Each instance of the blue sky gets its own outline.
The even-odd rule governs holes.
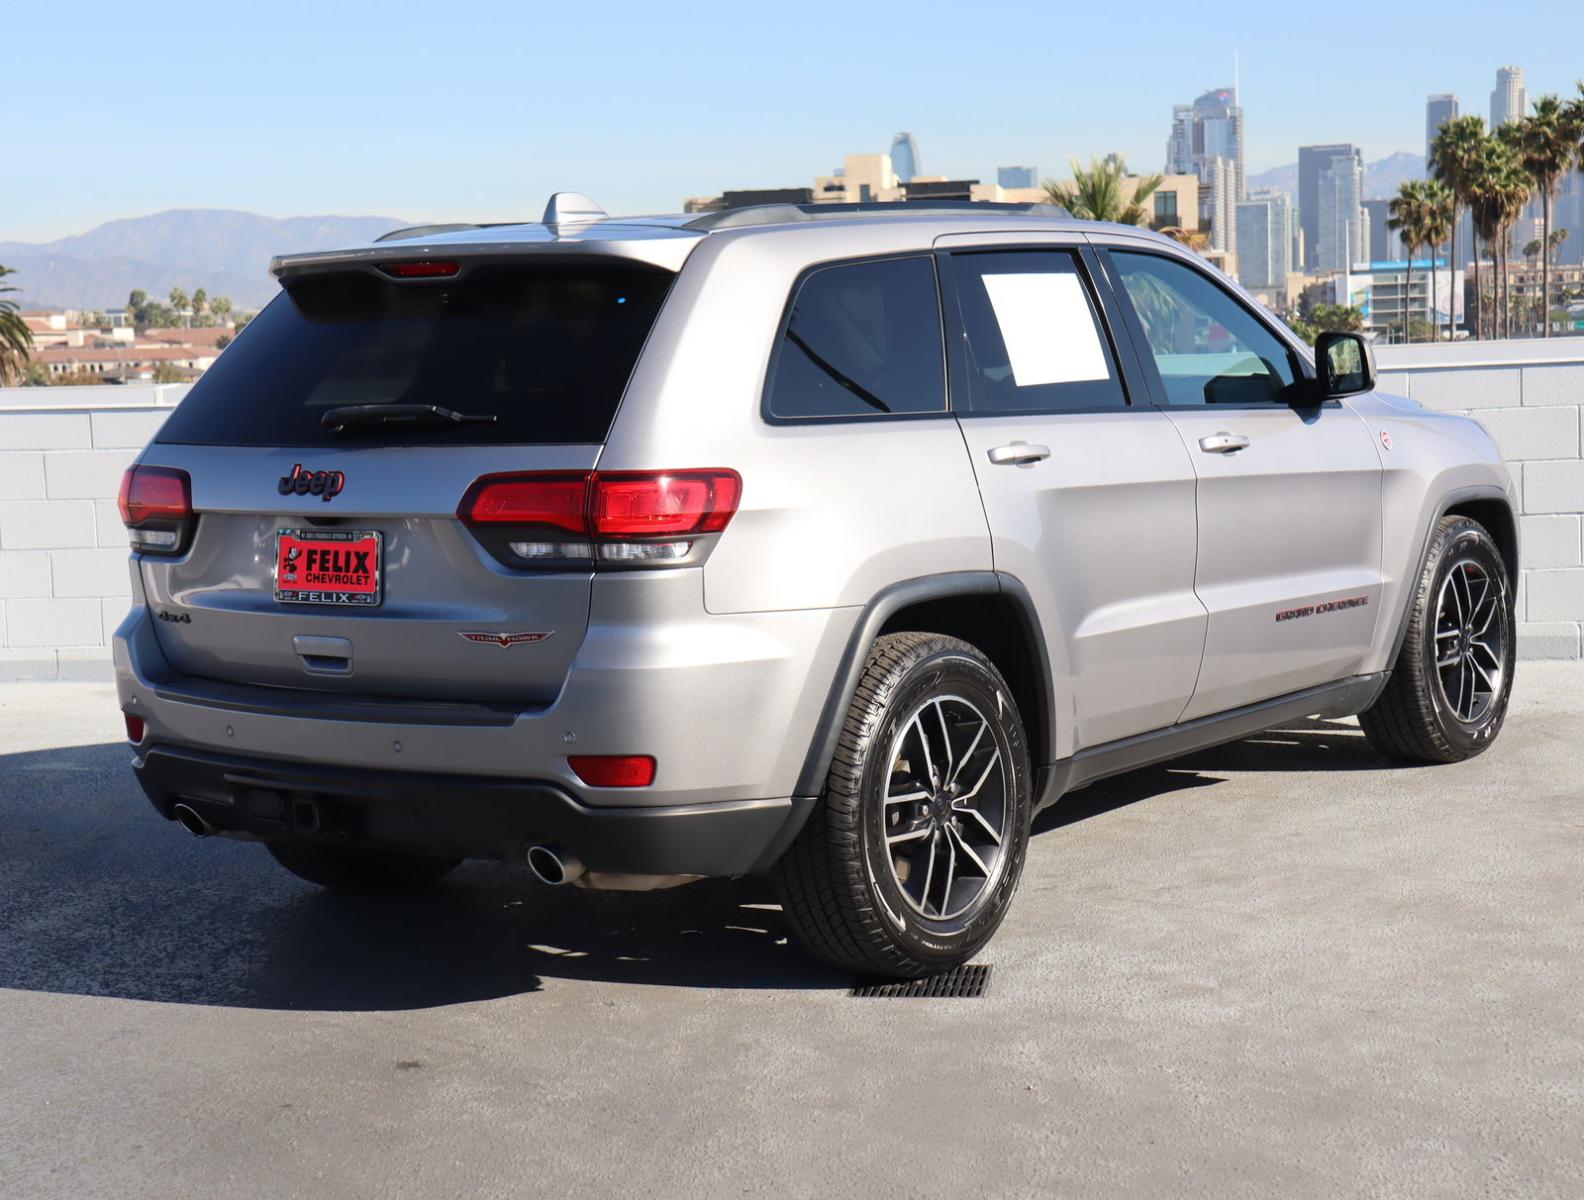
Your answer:
[[[674,210],[685,196],[733,187],[802,186],[850,153],[883,151],[896,130],[914,131],[926,171],[991,180],[997,164],[1036,163],[1044,175],[1064,172],[1067,158],[1121,150],[1138,169],[1161,167],[1171,106],[1231,80],[1233,48],[1240,50],[1250,172],[1293,160],[1299,143],[1352,139],[1370,159],[1422,147],[1424,96],[1456,91],[1465,109],[1485,113],[1497,65],[1524,65],[1531,92],[1571,91],[1584,72],[1584,19],[1575,0],[1523,4],[1204,3],[1187,5],[752,3],[705,6],[346,2],[147,3],[9,4],[0,88],[14,109],[0,129],[0,239],[45,240],[110,219],[177,207],[233,207],[279,216],[357,212],[417,219],[507,219],[536,216],[550,190],[585,190],[614,212]]]

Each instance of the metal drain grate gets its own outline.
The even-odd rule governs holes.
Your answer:
[[[985,964],[969,964],[935,975],[914,980],[886,982],[855,986],[850,994],[855,997],[908,998],[979,998],[985,996],[992,966]]]

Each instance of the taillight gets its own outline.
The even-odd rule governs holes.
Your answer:
[[[132,466],[123,476],[118,502],[121,517],[128,530],[132,548],[145,553],[174,554],[183,550],[193,522],[190,478],[187,472],[177,469],[153,466]]]
[[[656,771],[656,759],[650,756],[634,755],[602,755],[598,756],[569,756],[568,762],[574,772],[586,784],[597,787],[646,787],[652,785]]]
[[[419,278],[448,278],[458,275],[460,268],[456,261],[442,261],[425,260],[382,264],[378,268],[389,276],[402,279]]]
[[[486,476],[474,482],[457,513],[503,561],[550,563],[593,559],[619,565],[663,564],[687,558],[697,536],[723,531],[738,508],[742,478],[730,469],[692,469],[677,471],[549,473]]]

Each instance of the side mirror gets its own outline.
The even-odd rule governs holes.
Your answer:
[[[1357,333],[1341,332],[1324,332],[1318,336],[1315,346],[1317,378],[1315,387],[1318,399],[1330,399],[1369,391],[1375,386],[1376,368],[1370,343]]]

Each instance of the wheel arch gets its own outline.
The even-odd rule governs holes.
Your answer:
[[[881,635],[903,631],[929,632],[959,637],[980,649],[1004,675],[1022,716],[1032,764],[1037,768],[1049,762],[1055,746],[1051,666],[1045,641],[1027,588],[1016,577],[992,571],[952,572],[902,581],[883,589],[864,608],[839,665],[798,780],[797,795],[813,796],[822,790],[848,710],[858,686],[871,647]]]

